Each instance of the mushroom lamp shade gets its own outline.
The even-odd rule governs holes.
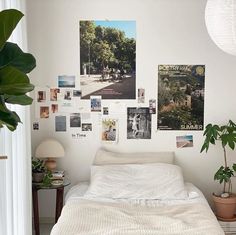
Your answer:
[[[59,158],[64,157],[65,153],[63,146],[62,147],[61,143],[54,139],[46,139],[40,143],[36,149],[35,153],[35,157],[38,158],[43,159],[41,158],[46,158],[45,165],[46,166],[48,170],[54,170],[56,167],[56,162],[54,158]]]
[[[205,20],[207,29],[209,34],[211,38],[219,48],[225,52],[230,54],[232,55],[236,55],[236,0],[208,0],[206,5],[205,12]]]

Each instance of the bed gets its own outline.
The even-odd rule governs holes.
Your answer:
[[[91,178],[90,183],[81,183],[72,187],[66,196],[66,201],[59,219],[51,231],[51,235],[223,235],[224,233],[201,191],[192,184],[184,182],[181,168],[174,164],[174,152],[152,153],[115,153],[103,150],[99,150],[96,155],[93,166],[91,168]]]

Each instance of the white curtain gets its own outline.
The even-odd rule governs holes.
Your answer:
[[[12,133],[5,128],[0,129],[0,155],[8,155],[8,160],[0,160],[0,235],[32,235],[32,229],[31,186],[31,148],[30,125],[30,114],[29,107],[18,106],[16,105],[10,107],[10,109],[16,111],[20,117],[23,124],[20,123],[16,131]],[[10,40],[11,41],[16,43],[25,51],[27,51],[26,30],[25,16],[23,18],[15,30]],[[24,0],[0,0],[0,10],[12,8],[18,9],[25,14],[25,4]]]

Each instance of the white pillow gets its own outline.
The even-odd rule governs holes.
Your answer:
[[[133,199],[186,199],[188,196],[184,184],[181,168],[175,165],[162,163],[155,163],[153,164],[137,164],[115,165],[93,166],[91,168],[91,183],[88,190],[84,196],[88,198],[92,198]]]

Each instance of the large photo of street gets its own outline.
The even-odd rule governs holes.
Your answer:
[[[80,21],[80,80],[82,95],[81,99],[90,99],[90,96],[102,96],[102,99],[136,99],[136,21]]]
[[[203,130],[204,118],[204,94],[205,72],[205,65],[158,65],[158,110],[157,129],[162,130]]]

